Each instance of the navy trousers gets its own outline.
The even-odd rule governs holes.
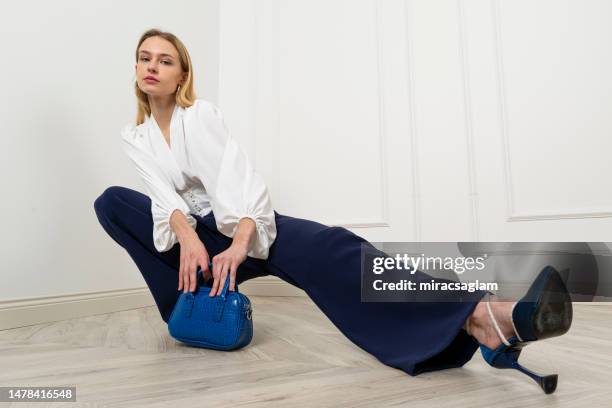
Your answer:
[[[366,240],[343,227],[331,226],[308,220],[275,213],[277,236],[269,251],[269,257],[265,260],[248,257],[238,268],[236,278],[238,284],[256,277],[273,275],[303,290],[340,331],[355,344],[388,366],[400,369],[411,376],[425,372],[462,366],[471,359],[480,344],[461,327],[486,292],[481,291],[461,293],[462,302],[361,302],[361,245]],[[176,245],[168,251],[161,253],[155,249],[152,236],[153,226],[150,197],[131,189],[119,186],[108,187],[95,201],[94,206],[98,220],[110,237],[126,250],[140,271],[153,296],[163,320],[167,322],[173,308],[182,291],[178,291],[178,272],[180,264],[180,245]],[[210,213],[203,217],[193,214],[197,221],[196,233],[204,244],[211,258],[229,247],[233,240],[217,231],[214,214]]]

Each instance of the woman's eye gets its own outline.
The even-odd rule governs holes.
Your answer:
[[[161,62],[167,65],[172,65],[172,62],[168,60],[162,60]],[[147,57],[140,57],[140,61],[145,61],[143,62],[149,61],[149,58]]]

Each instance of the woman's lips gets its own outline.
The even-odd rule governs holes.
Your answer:
[[[152,78],[145,78],[144,81],[146,81],[148,83],[155,83],[160,82]]]

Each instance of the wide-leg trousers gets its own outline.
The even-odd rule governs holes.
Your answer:
[[[462,328],[486,291],[461,292],[462,302],[361,302],[361,246],[365,239],[342,227],[325,225],[314,221],[283,215],[275,211],[277,235],[266,260],[249,257],[238,267],[236,278],[237,284],[262,276],[273,275],[303,290],[340,331],[351,341],[386,365],[400,369],[412,376],[425,372],[462,366],[471,359],[480,344]],[[127,187],[110,186],[94,202],[95,213],[101,225],[111,238],[126,250],[140,271],[153,296],[163,320],[167,322],[181,291],[178,291],[178,272],[180,264],[180,244],[161,254],[153,245],[153,223],[150,197]],[[203,217],[193,214],[197,221],[196,232],[206,248],[211,258],[230,247],[232,239],[218,232],[213,211]]]

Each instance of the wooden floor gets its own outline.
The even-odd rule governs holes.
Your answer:
[[[387,406],[428,407],[612,407],[612,306],[574,305],[574,324],[567,335],[530,344],[522,353],[521,362],[532,370],[544,373],[559,373],[559,385],[555,394],[545,395],[532,380],[514,370],[498,370],[488,366],[478,351],[464,367],[411,376],[383,364],[345,338],[308,297],[264,297],[250,296],[254,306],[255,337],[250,345],[240,351],[226,352],[188,347],[176,342],[169,334],[155,307],[150,307],[59,322],[0,331],[0,386],[42,386],[77,385],[77,403],[0,403],[0,406],[166,407],[290,406],[295,407],[380,407]]]

